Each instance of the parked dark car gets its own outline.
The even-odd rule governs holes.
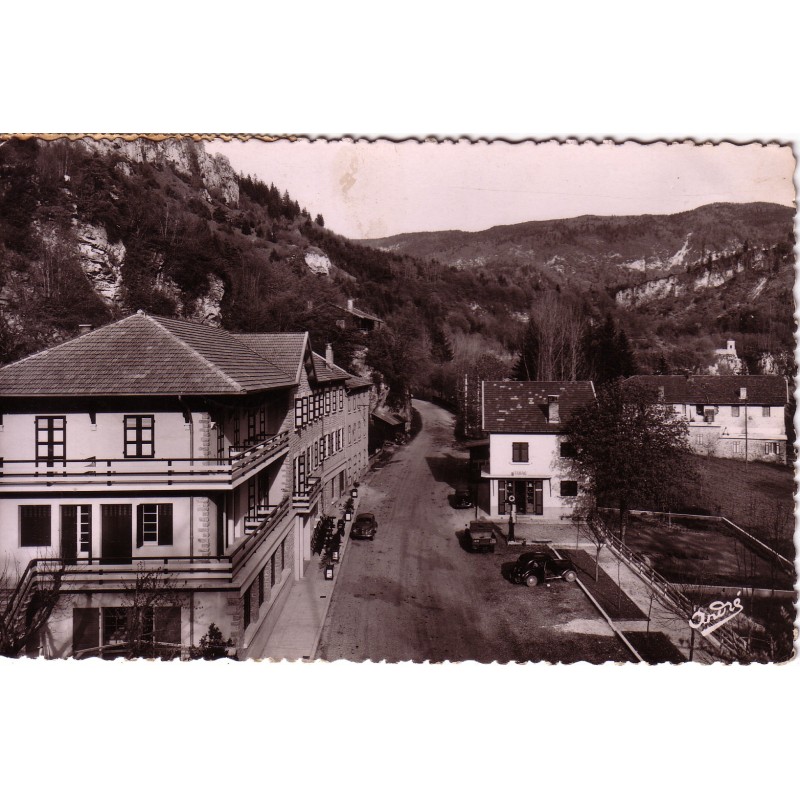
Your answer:
[[[498,527],[495,523],[479,520],[469,522],[468,539],[469,549],[475,552],[494,552],[497,540]]]
[[[378,526],[374,514],[367,512],[357,515],[353,523],[350,534],[352,538],[357,538],[374,539]]]
[[[564,580],[568,582],[574,582],[577,578],[577,570],[569,558],[556,558],[547,553],[535,552],[521,554],[515,563],[503,565],[503,573],[505,577],[513,582],[533,587],[542,582],[553,580]]]
[[[460,488],[455,491],[453,498],[453,507],[457,509],[467,509],[473,507],[470,490],[464,488]]]

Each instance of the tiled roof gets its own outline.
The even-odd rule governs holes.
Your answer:
[[[484,381],[483,386],[483,429],[488,433],[548,433],[557,432],[563,428],[563,424],[575,410],[595,400],[594,388],[590,381],[565,382],[495,381]],[[559,416],[562,424],[548,422],[548,407],[547,398],[550,394],[558,396]]]
[[[384,408],[378,407],[373,410],[372,415],[381,421],[393,427],[405,424],[404,420],[388,410]]]
[[[303,362],[304,354],[308,341],[308,333],[276,333],[236,334],[235,338],[243,343],[283,371],[299,380],[299,372]]]
[[[349,373],[334,364],[330,363],[320,355],[314,353],[313,356],[315,369],[317,380],[321,383],[331,382],[344,380],[350,377]]]
[[[139,314],[135,314],[52,348],[30,356],[0,369],[0,394],[8,396],[165,395],[207,395],[240,394],[292,385],[293,378],[269,363],[226,331],[198,324]]]
[[[634,376],[626,380],[626,385],[641,386],[652,390],[657,396],[660,388],[664,388],[664,402],[673,403],[727,405],[741,405],[746,404],[784,406],[788,401],[788,389],[786,379],[776,375],[753,375],[743,376],[731,375],[719,376],[697,375],[693,376],[659,375],[648,375],[644,376]],[[740,388],[746,388],[746,399],[740,399]]]
[[[383,322],[382,319],[370,313],[356,307],[349,308],[342,306],[335,306],[338,308],[354,316],[378,322]]]
[[[352,390],[370,387],[374,384],[371,379],[358,376],[351,376],[346,381],[346,388]]]

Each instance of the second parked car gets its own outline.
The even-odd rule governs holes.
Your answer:
[[[358,514],[352,526],[350,534],[352,538],[357,538],[374,539],[378,526],[374,514],[367,512]]]

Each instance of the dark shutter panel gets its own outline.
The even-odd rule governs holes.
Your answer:
[[[505,485],[505,481],[501,480],[497,481],[498,487],[498,514],[505,514],[506,494]]]
[[[61,506],[61,535],[60,539],[61,557],[66,563],[75,563],[77,556],[78,549],[77,532],[78,507],[73,505]]]
[[[51,547],[51,506],[41,506],[20,506],[20,545],[34,547]]]
[[[99,608],[73,608],[73,624],[72,647],[73,657],[77,658],[98,657],[99,635]],[[80,651],[90,651],[84,653]]]
[[[173,545],[173,508],[172,504],[158,504],[158,545]]]
[[[137,507],[137,516],[136,539],[136,547],[143,547],[143,510],[144,506],[140,503]]]

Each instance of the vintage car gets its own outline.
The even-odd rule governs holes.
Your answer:
[[[357,515],[353,523],[350,534],[351,538],[355,538],[374,539],[378,527],[377,522],[373,513],[365,512]]]
[[[568,582],[574,582],[577,578],[577,571],[572,561],[566,558],[557,558],[548,553],[538,552],[530,552],[521,554],[516,562],[503,565],[502,572],[507,579],[513,582],[533,587],[540,583],[555,580],[564,580]]]
[[[457,488],[453,496],[452,504],[455,509],[467,509],[472,508],[473,505],[470,491],[466,488]]]
[[[494,552],[497,539],[498,527],[495,523],[479,520],[469,522],[469,529],[467,533],[467,542],[471,551],[475,552]]]

